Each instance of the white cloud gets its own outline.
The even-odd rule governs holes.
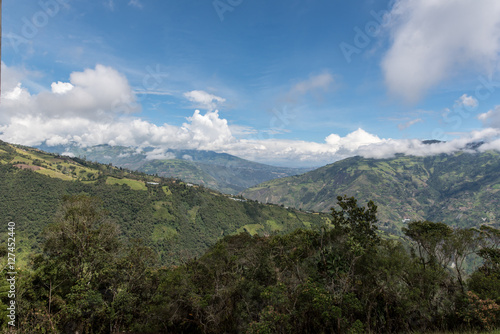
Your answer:
[[[195,104],[195,108],[200,108],[205,109],[210,111],[215,109],[226,101],[226,99],[214,95],[201,90],[194,90],[189,92],[184,93],[184,97]]]
[[[399,124],[398,125],[399,130],[403,130],[415,124],[422,122],[424,122],[423,119],[419,118],[408,121],[408,122],[405,123]]]
[[[130,0],[128,4],[128,5],[133,6],[137,8],[143,9],[141,8],[143,8],[143,4],[138,0]]]
[[[377,136],[370,134],[359,127],[357,130],[350,133],[344,137],[340,137],[340,136],[336,134],[332,134],[325,138],[325,142],[331,147],[337,149],[343,148],[349,150],[356,150],[362,146],[382,142],[382,140]]]
[[[100,65],[96,65],[95,69],[87,69],[82,72],[75,72],[71,73],[69,82],[62,82],[52,83],[50,91],[43,91],[36,95],[32,95],[18,83],[16,87],[6,93],[7,102],[1,105],[1,115],[0,120],[5,121],[5,118],[26,115],[36,116],[42,119],[74,117],[92,119],[112,119],[118,114],[129,114],[141,110],[136,102],[135,96],[125,77],[112,68]]]
[[[56,84],[55,82],[51,84],[52,93],[57,94],[64,94],[68,92],[74,88],[74,86],[70,83],[65,83],[58,81]]]
[[[16,87],[11,91],[9,91],[4,94],[4,98],[8,100],[17,100],[21,99],[21,95],[23,94],[22,84],[20,83],[18,83]]]
[[[105,3],[106,6],[112,11],[114,11],[114,1],[112,0],[107,0]]]
[[[397,0],[388,16],[387,27],[391,35],[391,45],[381,64],[385,76],[385,80],[390,92],[410,102],[415,102],[430,88],[464,69],[469,71],[471,67],[477,67],[485,73],[491,73],[498,64],[500,48],[500,2],[496,0],[470,1],[453,0]]]
[[[204,115],[200,114],[199,110],[196,110],[193,116],[186,118],[190,123],[184,123],[181,129],[186,131],[190,134],[192,141],[216,147],[232,141],[234,140],[226,120],[219,118],[218,111],[208,112]]]
[[[130,114],[130,108],[116,108],[116,102],[130,101],[133,106],[134,96],[126,78],[113,69],[99,65],[94,69],[71,73],[69,83],[59,82],[52,84],[52,89],[33,95],[20,84],[9,83],[10,90],[6,92],[11,98],[4,98],[0,107],[0,140],[32,146],[44,143],[51,146],[75,143],[83,147],[105,144],[135,147],[138,155],[146,146],[155,148],[145,153],[148,159],[171,159],[176,157],[167,149],[196,149],[230,153],[251,160],[281,165],[318,166],[356,155],[377,158],[386,158],[398,153],[421,155],[451,153],[463,148],[468,142],[482,140],[489,143],[487,147],[500,148],[497,138],[500,133],[500,107],[480,115],[480,119],[491,127],[445,143],[426,145],[417,140],[398,140],[381,138],[360,128],[343,136],[332,132],[322,143],[298,140],[262,139],[257,136],[253,139],[238,139],[235,134],[254,134],[255,129],[231,125],[215,110],[203,114],[197,109],[180,127],[168,124],[157,125]],[[460,103],[474,105],[467,96],[462,96]]]
[[[488,111],[488,112],[478,115],[478,119],[482,121],[485,126],[487,126],[495,128],[500,129],[500,106],[497,106],[493,109]]]
[[[13,90],[25,77],[25,70],[21,70],[13,67],[7,67],[3,61],[1,63],[2,82],[1,80],[1,92],[5,92]]]
[[[254,128],[247,126],[243,126],[235,124],[228,125],[231,132],[234,136],[241,137],[252,135],[254,135],[258,133],[258,131]]]
[[[303,95],[313,91],[321,90],[326,91],[330,87],[334,80],[331,74],[327,73],[323,73],[315,76],[312,76],[308,79],[295,84],[291,89],[289,93],[292,96],[299,94],[299,95]]]
[[[104,120],[93,120],[77,117],[54,118],[48,119],[30,115],[21,117],[11,117],[9,124],[0,126],[0,139],[10,142],[34,146],[38,145],[47,140],[48,145],[67,144],[73,142],[85,147],[102,144],[144,147],[148,146],[213,150],[222,148],[228,143],[234,140],[227,127],[226,121],[219,118],[216,112],[201,115],[197,112],[189,119],[190,123],[184,123],[182,127],[178,127],[167,124],[161,126],[136,118],[119,117],[110,121]]]
[[[168,160],[175,159],[176,157],[174,153],[170,152],[166,152],[166,149],[162,148],[157,148],[152,151],[146,153],[146,160]]]
[[[500,151],[500,139],[497,139],[490,142],[483,144],[480,148],[481,151],[493,150]]]
[[[456,102],[456,104],[463,106],[464,106],[468,109],[471,110],[477,107],[478,105],[478,100],[475,98],[466,94],[463,94]]]
[[[336,134],[331,134],[326,138],[324,143],[319,143],[294,140],[280,140],[276,139],[262,140],[240,140],[227,146],[226,152],[235,155],[252,160],[280,165],[288,165],[292,163],[296,166],[319,166],[349,157],[358,155],[368,158],[390,158],[399,153],[408,155],[423,156],[442,154],[451,154],[462,150],[471,142],[484,141],[491,144],[481,146],[482,151],[487,148],[500,150],[500,142],[496,139],[500,134],[500,130],[489,128],[479,131],[475,131],[465,134],[461,137],[450,141],[433,144],[424,144],[421,140],[397,139],[382,139],[361,129],[352,132],[343,137]]]
[[[465,134],[460,138],[445,142],[441,142],[433,144],[424,144],[422,141],[414,139],[410,140],[398,140],[390,139],[381,143],[365,146],[359,149],[357,153],[362,156],[368,158],[389,158],[394,156],[398,153],[402,153],[407,155],[420,156],[425,156],[441,154],[451,154],[464,149],[469,143],[481,141],[490,142],[500,135],[500,131],[491,128],[478,131],[474,131]]]

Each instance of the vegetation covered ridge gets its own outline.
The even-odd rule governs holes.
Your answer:
[[[39,147],[50,152],[65,153],[106,164],[113,163],[113,165],[163,177],[169,177],[178,178],[190,183],[197,184],[228,194],[236,194],[247,188],[271,179],[304,173],[311,169],[280,167],[272,166],[247,160],[225,153],[217,153],[213,151],[169,149],[160,154],[156,153],[152,148],[139,149],[131,147],[101,145],[90,147],[80,147],[75,145],[63,146],[51,146],[43,145]]]
[[[441,221],[453,226],[470,227],[485,223],[497,223],[500,217],[500,154],[494,150],[481,153],[469,153],[463,152],[422,157],[401,155],[388,159],[371,159],[359,157],[348,158],[306,173],[301,175],[268,181],[241,192],[244,197],[264,202],[269,202],[309,210],[328,212],[335,204],[337,195],[354,196],[362,201],[374,200],[378,205],[381,224],[395,233],[411,220],[424,220]]]
[[[51,222],[65,195],[86,194],[100,199],[104,210],[108,212],[111,219],[117,223],[126,239],[140,239],[159,254],[161,264],[176,263],[182,260],[200,255],[221,237],[243,231],[261,234],[285,233],[300,227],[318,226],[330,220],[326,214],[309,214],[275,205],[266,205],[221,193],[172,178],[163,178],[76,158],[54,155],[36,149],[0,142],[0,211],[4,220],[15,222],[20,235],[18,253],[20,261],[26,263],[28,254],[39,250],[42,240],[42,231]],[[6,241],[2,233],[0,242]]]
[[[155,251],[138,241],[127,243],[121,238],[119,226],[111,221],[98,199],[83,195],[65,198],[55,217],[55,222],[45,230],[42,250],[36,254],[28,267],[18,271],[18,333],[259,333],[384,333],[491,330],[500,326],[500,230],[485,225],[478,229],[450,227],[442,223],[415,220],[404,229],[405,241],[383,240],[377,233],[377,208],[371,200],[366,206],[359,206],[354,198],[338,197],[338,209],[331,209],[331,224],[311,229],[298,229],[288,234],[265,236],[243,233],[224,237],[200,257],[188,260],[176,266],[160,266]],[[473,253],[483,258],[483,264],[468,277],[463,270],[463,262]]]

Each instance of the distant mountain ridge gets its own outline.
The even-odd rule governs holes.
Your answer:
[[[455,154],[420,157],[399,155],[391,159],[368,159],[360,157],[349,158],[300,175],[265,182],[242,192],[244,197],[260,201],[281,204],[306,210],[327,211],[336,204],[336,196],[343,195],[354,196],[362,203],[372,199],[378,207],[380,221],[400,225],[403,221],[427,219],[433,221],[439,221],[458,226],[472,226],[481,223],[496,223],[500,218],[500,154],[494,150],[481,153],[470,153],[460,152]]]
[[[69,154],[89,160],[126,168],[164,177],[175,177],[194,184],[199,184],[218,191],[229,194],[236,194],[247,188],[272,179],[301,174],[310,170],[306,168],[299,168],[277,167],[250,161],[225,153],[217,153],[212,151],[171,149],[157,154],[152,147],[139,151],[135,148],[119,146],[100,145],[87,148],[83,148],[75,145],[67,146],[53,146],[41,145],[37,147],[48,152],[63,154]]]
[[[18,255],[24,262],[32,250],[37,250],[43,238],[42,232],[47,225],[55,220],[64,196],[85,194],[100,199],[110,219],[119,225],[126,240],[139,239],[159,253],[162,263],[170,263],[201,254],[223,236],[245,232],[264,235],[290,232],[298,228],[318,227],[331,221],[327,215],[309,214],[275,205],[267,205],[223,194],[206,188],[193,185],[171,178],[163,178],[78,158],[72,158],[49,153],[33,148],[0,142],[0,212],[3,220],[16,222],[16,237],[19,237]],[[7,244],[7,234],[0,235],[0,244]]]

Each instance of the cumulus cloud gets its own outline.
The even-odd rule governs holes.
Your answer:
[[[358,155],[367,158],[390,158],[398,154],[403,154],[417,156],[425,156],[441,154],[451,154],[466,149],[468,144],[475,142],[483,141],[487,143],[480,147],[481,150],[492,149],[500,150],[500,140],[497,139],[500,134],[500,130],[489,128],[479,131],[475,131],[465,134],[461,137],[447,142],[441,142],[430,144],[426,144],[417,139],[384,139],[360,129],[354,131],[344,136],[332,134],[327,137],[324,143],[309,142],[305,141],[272,139],[266,140],[240,140],[226,146],[226,152],[252,160],[280,165],[289,165],[291,161],[296,166],[318,166],[330,163],[342,159]]]
[[[333,148],[338,149],[343,148],[349,150],[355,150],[362,146],[370,144],[379,143],[383,141],[377,136],[369,133],[360,128],[357,129],[357,130],[350,133],[344,137],[340,137],[340,136],[336,134],[332,134],[328,136],[325,140],[326,144]]]
[[[468,144],[475,142],[484,141],[490,142],[500,135],[500,131],[490,128],[479,131],[473,131],[464,135],[460,138],[445,142],[441,142],[430,144],[424,144],[422,141],[414,139],[408,140],[398,140],[390,139],[381,143],[371,145],[360,148],[357,153],[362,156],[368,158],[388,158],[393,157],[399,153],[415,156],[425,156],[441,154],[451,154],[466,149]]]
[[[195,108],[200,108],[208,110],[213,110],[226,101],[226,99],[217,96],[206,92],[201,90],[195,90],[188,92],[184,93],[184,97],[195,104]]]
[[[74,88],[74,86],[70,83],[66,83],[58,81],[56,84],[55,82],[51,84],[52,93],[57,94],[64,94],[68,92]]]
[[[189,122],[183,124],[182,129],[188,132],[192,138],[193,141],[203,143],[210,143],[211,145],[218,146],[230,142],[234,139],[232,135],[226,120],[219,117],[218,111],[208,112],[204,115],[201,115],[199,110],[196,110],[193,116],[186,118]]]
[[[71,74],[69,82],[56,82],[51,85],[51,89],[32,95],[22,84],[10,82],[0,108],[0,140],[32,146],[44,143],[50,146],[76,144],[85,147],[103,144],[135,147],[138,155],[148,146],[154,149],[142,153],[149,159],[171,159],[176,158],[168,149],[189,149],[210,150],[228,153],[251,160],[279,165],[318,166],[356,155],[375,158],[387,158],[399,153],[414,155],[424,155],[455,152],[464,148],[469,142],[481,140],[487,142],[483,147],[500,149],[500,106],[480,115],[480,119],[491,127],[449,142],[426,145],[417,140],[398,140],[381,138],[360,128],[344,135],[332,133],[322,142],[260,138],[248,139],[246,135],[254,133],[254,129],[232,125],[215,110],[209,110],[204,113],[197,110],[180,126],[167,124],[157,125],[133,115],[131,109],[115,107],[121,103],[134,106],[134,96],[126,78],[114,69],[98,65],[95,69],[89,69]],[[473,105],[474,101],[464,94],[458,101],[463,104]]]
[[[426,0],[397,0],[387,18],[387,27],[391,35],[391,45],[381,64],[385,77],[386,83],[390,92],[410,102],[414,102],[424,95],[428,89],[448,78],[453,74],[472,66],[481,68],[484,72],[491,73],[498,64],[500,48],[500,2],[495,0],[473,1],[449,0],[444,1]]]
[[[31,145],[38,145],[45,141],[48,145],[75,143],[84,146],[103,144],[145,147],[149,145],[154,146],[170,146],[174,148],[192,148],[217,147],[234,139],[226,120],[219,117],[218,111],[210,111],[203,115],[198,110],[180,127],[167,124],[156,125],[133,116],[133,113],[140,110],[132,90],[125,76],[112,68],[98,65],[93,69],[70,73],[69,82],[54,82],[49,90],[33,95],[19,83],[7,82],[4,86],[4,98],[0,107],[0,138],[10,142]],[[14,70],[5,67],[7,72]]]
[[[21,99],[21,95],[25,92],[21,86],[23,85],[20,83],[19,82],[15,88],[10,91],[9,91],[4,94],[4,98],[8,100],[17,100]]]
[[[482,121],[485,126],[500,129],[500,106],[496,106],[494,109],[487,111],[489,112],[483,113],[478,115],[478,119]]]
[[[466,94],[463,94],[456,102],[459,106],[463,106],[470,110],[476,108],[478,105],[478,100],[475,98]]]
[[[4,90],[6,100],[1,107],[1,113],[4,118],[20,116],[35,116],[41,119],[62,118],[74,117],[94,120],[99,119],[112,119],[118,114],[130,114],[141,110],[136,102],[135,96],[126,78],[115,69],[98,64],[94,69],[87,69],[82,72],[71,72],[69,82],[52,82],[51,91],[43,91],[36,95],[32,95],[19,83],[13,88]]]
[[[117,118],[112,121],[92,120],[84,118],[74,117],[45,119],[36,116],[12,117],[9,124],[0,126],[0,139],[10,142],[34,146],[39,145],[45,141],[48,145],[63,145],[74,143],[85,147],[102,144],[143,147],[154,146],[175,148],[204,149],[211,150],[220,149],[233,140],[225,120],[219,119],[217,112],[209,112],[204,115],[195,112],[189,123],[185,123],[180,127],[164,124],[159,126],[137,118]]]

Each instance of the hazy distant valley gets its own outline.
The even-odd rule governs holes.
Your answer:
[[[181,150],[171,149],[158,152],[151,148],[138,151],[133,148],[118,146],[101,145],[92,147],[84,148],[77,146],[49,146],[43,145],[38,147],[48,152],[69,155],[105,164],[109,164],[163,177],[171,177],[178,178],[190,183],[197,184],[228,194],[237,194],[250,187],[266,181],[278,178],[300,174],[311,170],[311,168],[297,168],[279,167],[253,162],[224,153],[218,153],[211,151],[189,150]]]
[[[500,215],[500,197],[496,195],[500,188],[500,155],[494,151],[480,153],[474,150],[482,144],[478,143],[463,152],[422,157],[400,155],[389,159],[367,159],[360,157],[348,158],[314,170],[271,166],[246,160],[227,154],[208,151],[186,150],[169,150],[159,153],[150,148],[140,152],[133,148],[103,145],[87,148],[74,146],[64,147],[42,147],[47,150],[125,168],[163,177],[172,177],[229,194],[242,194],[245,198],[315,212],[329,212],[331,207],[335,206],[337,197],[343,195],[354,196],[362,202],[372,200],[378,205],[378,216],[381,224],[396,234],[405,223],[414,220],[425,220],[442,221],[454,226],[471,226],[494,222]],[[429,146],[438,141],[428,141]]]

